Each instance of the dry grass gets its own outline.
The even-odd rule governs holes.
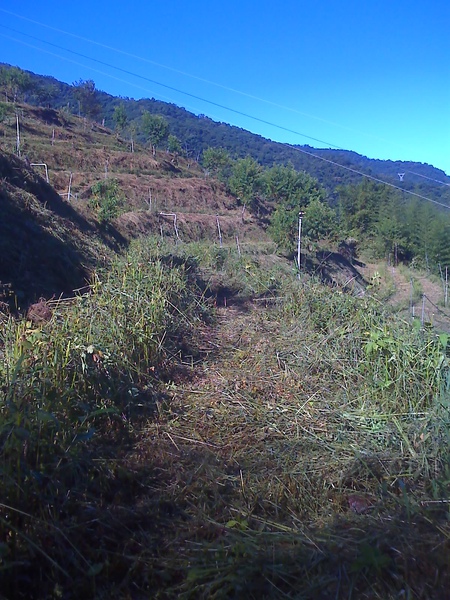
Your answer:
[[[339,373],[303,323],[287,326],[273,310],[252,306],[243,311],[235,308],[220,309],[218,336],[210,340],[211,351],[203,366],[203,374],[173,387],[169,413],[162,411],[157,422],[148,426],[137,450],[136,461],[155,460],[165,477],[164,492],[183,512],[175,538],[166,548],[165,565],[175,576],[177,564],[187,577],[170,594],[191,598],[268,597],[342,598],[351,597],[388,598],[402,593],[444,599],[448,582],[449,532],[444,518],[449,504],[429,487],[442,466],[441,457],[419,448],[432,414],[410,415],[379,414],[375,406],[361,410],[361,398],[354,397],[355,382],[350,380],[348,364]]]
[[[81,408],[86,397],[98,403],[93,436],[86,420],[65,433],[74,452],[64,453],[59,441],[56,447],[57,469],[45,471],[45,480],[20,481],[34,491],[15,503],[3,501],[1,524],[11,538],[0,549],[7,597],[164,598],[446,598],[449,581],[449,507],[448,362],[443,353],[445,340],[424,332],[414,333],[382,313],[370,299],[355,299],[310,281],[299,282],[268,255],[248,254],[239,259],[231,249],[208,249],[197,244],[189,248],[135,248],[122,265],[117,264],[106,281],[98,280],[92,300],[85,298],[70,325],[70,304],[54,305],[55,314],[66,314],[62,343],[82,336],[81,324],[93,310],[88,343],[95,344],[83,354],[87,372],[70,391]],[[183,326],[170,342],[161,328],[156,339],[147,327],[149,346],[134,323],[150,310],[159,323],[165,317],[169,333],[178,322]],[[155,283],[160,276],[170,296],[170,316],[154,309]],[[386,367],[392,380],[402,371],[415,382],[409,389],[402,378],[387,387],[378,382]],[[230,295],[210,320],[211,301],[226,287]],[[175,290],[170,269],[176,268],[179,286],[185,273],[189,287]],[[42,353],[51,338],[32,333]],[[38,361],[30,365],[35,387],[40,383]],[[32,448],[18,436],[15,443],[22,454]],[[390,360],[402,345],[406,351],[400,363]],[[380,332],[385,332],[374,349],[370,331]],[[47,415],[54,387],[46,382]],[[195,310],[188,315],[183,305],[189,299]],[[43,328],[53,327],[55,341],[59,325],[54,320]],[[128,319],[122,305],[133,298]],[[405,403],[402,390],[416,394]],[[30,387],[25,379],[13,393]],[[100,360],[106,370],[94,377]],[[9,481],[10,498],[18,497]],[[158,348],[165,348],[163,359],[158,359]],[[417,348],[428,360],[418,361]],[[55,375],[62,378],[66,370],[60,367]],[[154,274],[147,278],[147,264]],[[106,301],[105,292],[116,300]]]
[[[242,230],[233,212],[223,226],[231,239],[244,229],[240,258],[234,244],[222,249],[213,244],[135,246],[129,255],[93,280],[89,293],[72,301],[52,303],[53,318],[37,326],[1,317],[0,476],[3,484],[0,502],[0,574],[3,594],[9,598],[216,598],[431,598],[447,598],[450,585],[449,501],[450,493],[448,337],[414,328],[388,316],[368,297],[357,299],[304,278],[300,283],[289,265],[259,243],[249,244],[252,223]],[[65,122],[42,125],[42,114],[25,114],[24,142],[32,160],[46,161],[62,190],[75,157],[83,168],[74,178],[74,190],[81,198],[73,211],[91,233],[92,222],[84,215],[91,185],[100,179],[107,155],[109,168],[130,192],[127,200],[133,209],[145,202],[151,184],[157,205],[180,210],[181,232],[214,232],[215,219],[190,218],[190,205],[229,210],[231,206],[222,189],[189,174],[186,164],[175,174],[163,158],[156,162],[143,153],[129,158],[120,139],[66,115]],[[53,232],[66,253],[70,237],[74,253],[90,262],[106,248],[98,241],[88,246],[30,192],[20,188],[17,218],[31,213],[42,237]],[[2,182],[3,199],[12,198],[14,181]],[[0,125],[12,145],[15,121]],[[141,220],[123,215],[124,228],[141,227]],[[158,231],[160,222],[147,214],[142,232],[148,232],[148,223]],[[56,145],[42,143],[44,133],[50,141],[53,127],[58,132]],[[12,256],[3,238],[2,255]],[[27,178],[27,185],[41,185],[37,179]]]

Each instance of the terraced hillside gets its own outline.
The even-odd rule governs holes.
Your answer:
[[[8,599],[249,599],[447,599],[450,582],[449,334],[409,316],[409,294],[418,302],[424,291],[444,313],[440,287],[418,272],[348,260],[334,248],[319,245],[304,249],[300,274],[267,237],[263,221],[245,213],[220,182],[205,177],[198,166],[172,154],[130,147],[110,130],[64,113],[19,106],[20,153],[17,157],[17,118],[11,110],[1,124],[0,194],[0,595]],[[18,315],[42,295],[24,319]]]
[[[0,163],[2,218],[0,225],[2,262],[0,269],[0,281],[12,285],[22,305],[41,296],[48,297],[67,293],[86,284],[95,265],[107,262],[112,254],[125,247],[130,239],[139,235],[154,233],[183,240],[206,237],[215,240],[219,240],[219,230],[224,241],[238,238],[241,245],[264,234],[248,214],[244,221],[235,199],[227,194],[223,185],[205,177],[197,163],[191,164],[181,157],[159,151],[155,157],[149,150],[136,145],[132,153],[128,143],[106,128],[60,111],[20,105],[15,112],[12,105],[6,105],[9,111],[0,126]],[[101,220],[102,188],[110,185],[116,195],[117,204],[107,223]],[[20,143],[17,151],[18,125]]]

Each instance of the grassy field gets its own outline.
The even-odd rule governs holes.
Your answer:
[[[0,587],[5,598],[218,598],[447,598],[450,587],[449,495],[450,473],[448,336],[390,315],[370,292],[359,299],[305,276],[299,280],[288,264],[260,247],[245,245],[239,257],[235,249],[199,243],[171,245],[150,239],[133,243],[127,254],[93,276],[88,294],[49,303],[51,318],[40,323],[1,316],[0,477]]]

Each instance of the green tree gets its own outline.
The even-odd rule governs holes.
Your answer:
[[[57,98],[59,93],[58,89],[56,85],[44,83],[41,83],[35,87],[33,91],[35,97],[38,103],[42,105],[46,105],[50,107],[52,102]]]
[[[125,107],[125,105],[123,102],[115,107],[113,115],[113,120],[115,124],[116,129],[118,133],[122,133],[126,127],[128,123],[128,118]]]
[[[202,153],[202,164],[205,170],[210,174],[222,180],[226,180],[230,174],[230,168],[232,164],[232,160],[227,150],[220,147],[219,148],[209,147]]]
[[[326,196],[325,191],[316,180],[305,173],[298,173],[294,171],[294,173],[280,173],[290,182],[295,182],[295,186],[288,185],[283,187],[283,191],[278,194],[279,201],[276,208],[272,215],[271,221],[268,231],[274,241],[282,248],[288,252],[293,252],[296,248],[298,233],[298,221],[300,212],[304,212],[304,231],[312,241],[333,235],[337,229],[335,212],[323,202]]]
[[[262,166],[249,156],[245,158],[237,160],[232,164],[230,177],[228,181],[229,188],[232,194],[236,196],[245,207],[248,206],[251,211],[254,211],[258,203],[258,196],[262,188]]]
[[[180,155],[182,151],[181,143],[179,139],[175,136],[171,134],[168,137],[167,144],[167,148],[169,152],[174,154],[176,155]]]
[[[378,210],[378,214],[372,234],[374,241],[374,250],[378,257],[393,257],[394,261],[401,260],[408,260],[412,255],[408,232],[411,226],[407,221],[407,214],[404,199],[395,191],[389,191],[387,201],[381,203]]]
[[[415,199],[410,199],[407,203],[405,209],[405,217],[407,225],[406,229],[406,233],[411,254],[415,264],[423,265],[429,268],[430,251],[433,244],[433,237],[434,221],[443,217],[430,203]]]
[[[439,264],[440,264],[441,268],[450,267],[450,220],[448,216],[441,215],[441,218],[436,218],[431,226],[430,237],[430,258],[436,271]]]
[[[78,100],[80,112],[86,116],[96,121],[101,113],[102,107],[98,97],[98,93],[95,87],[95,82],[92,80],[81,80],[73,83],[74,93],[75,98]]]
[[[0,68],[0,85],[4,87],[7,95],[15,102],[26,92],[33,89],[33,82],[29,74],[18,67],[7,67],[5,66]]]
[[[304,212],[303,224],[305,237],[312,241],[316,241],[326,239],[332,239],[337,236],[338,228],[337,216],[335,211],[326,203],[314,197],[309,203]]]
[[[341,219],[349,233],[356,236],[363,234],[373,233],[378,217],[381,204],[387,202],[389,195],[389,189],[385,185],[377,183],[365,178],[358,186],[351,185],[338,188],[340,213]]]
[[[264,172],[264,178],[265,190],[267,198],[277,203],[284,202],[286,207],[291,206],[295,209],[300,206],[306,208],[307,203],[314,199],[323,201],[325,197],[325,192],[316,179],[304,172],[298,172],[290,165],[286,166],[276,165]]]
[[[153,154],[155,156],[157,146],[161,144],[168,136],[169,132],[169,127],[168,123],[164,117],[160,115],[155,115],[148,112],[149,111],[144,111],[142,117],[142,129],[151,145]]]

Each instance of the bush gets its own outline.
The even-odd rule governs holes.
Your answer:
[[[118,216],[124,203],[124,196],[116,180],[105,180],[94,184],[91,189],[92,195],[89,203],[91,207],[96,211],[96,215],[100,223],[105,224],[109,222]]]
[[[0,334],[0,379],[3,383],[0,389],[0,490],[0,564],[3,578],[8,581],[16,580],[15,564],[21,564],[22,579],[27,580],[26,570],[35,570],[42,560],[41,572],[51,581],[56,581],[62,572],[78,570],[71,557],[73,546],[60,532],[64,520],[77,512],[80,498],[100,497],[107,492],[109,475],[102,476],[102,460],[92,458],[103,454],[98,449],[110,446],[114,438],[114,457],[127,441],[127,433],[138,405],[149,403],[169,360],[185,351],[193,355],[194,329],[206,312],[201,295],[190,275],[193,264],[162,255],[159,247],[134,243],[125,257],[115,260],[110,269],[95,275],[89,293],[56,306],[51,320],[39,327],[28,321],[6,320]]]

